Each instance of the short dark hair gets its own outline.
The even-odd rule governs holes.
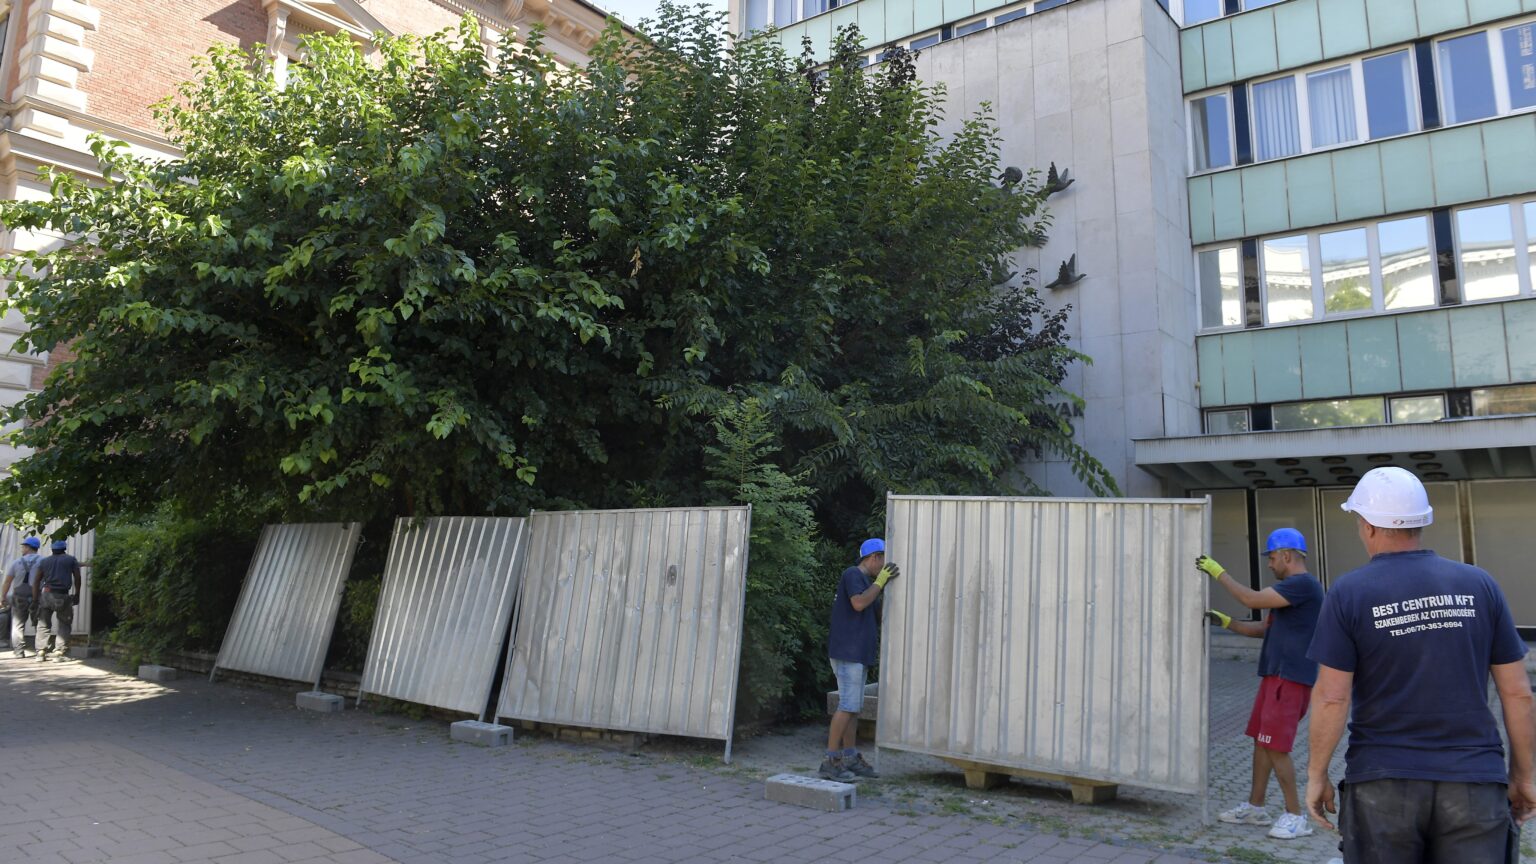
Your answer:
[[[1382,528],[1378,526],[1378,530],[1384,532],[1387,536],[1397,538],[1421,538],[1423,531],[1423,526],[1403,528]]]

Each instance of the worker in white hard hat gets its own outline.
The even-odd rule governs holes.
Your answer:
[[[1443,558],[1421,546],[1422,530],[1433,522],[1433,510],[1419,478],[1401,468],[1383,466],[1365,474],[1342,507],[1357,516],[1358,534],[1371,560],[1335,581],[1325,599],[1308,656],[1321,665],[1312,696],[1307,801],[1313,819],[1332,829],[1328,814],[1338,813],[1344,864],[1415,864],[1419,862],[1502,862],[1518,851],[1520,825],[1536,811],[1532,761],[1536,746],[1531,685],[1522,663],[1526,651],[1501,590],[1487,571]],[[1337,805],[1327,768],[1348,720],[1350,739]],[[1499,693],[1510,746],[1507,770],[1499,730],[1485,698],[1490,671]]]

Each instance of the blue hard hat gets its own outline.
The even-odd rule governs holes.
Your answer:
[[[26,546],[34,550],[36,550],[40,548],[41,543],[39,539],[35,537],[28,537],[22,540],[22,545]]]
[[[1280,550],[1291,549],[1306,553],[1308,549],[1305,539],[1301,532],[1293,528],[1283,528],[1273,531],[1268,538],[1266,548],[1266,554]]]
[[[57,540],[52,542],[51,547],[52,551],[57,552],[64,552],[67,548],[67,541],[63,540]]]
[[[882,539],[878,538],[870,538],[862,543],[859,550],[859,555],[861,560],[871,555],[885,552],[885,545]]]

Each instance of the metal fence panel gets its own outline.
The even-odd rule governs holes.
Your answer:
[[[902,575],[885,597],[877,735],[880,746],[1083,778],[1204,795],[1207,751],[1207,584],[1191,567],[1208,542],[1208,502],[1184,500],[892,497],[888,499],[887,560],[901,565]]]
[[[79,601],[72,624],[72,636],[88,636],[91,632],[92,598],[92,583],[91,578],[94,555],[94,530],[81,534],[71,535],[65,538],[69,547],[68,551],[80,562],[82,573],[82,580]],[[0,563],[0,584],[3,584],[4,573],[10,565],[21,557],[20,548],[21,541],[29,536],[37,536],[41,542],[40,555],[47,556],[51,554],[52,533],[62,526],[61,521],[48,524],[43,532],[23,530],[13,525],[0,525],[0,548],[6,557]],[[35,625],[28,624],[25,630],[26,634],[35,636]]]
[[[395,524],[360,691],[478,715],[485,712],[520,579],[526,547],[524,518],[431,518],[418,523],[402,517]]]
[[[497,716],[574,726],[730,740],[741,647],[751,508],[729,507],[555,513],[535,512],[531,517],[528,561],[521,589],[514,635]]]
[[[345,582],[361,532],[360,522],[265,525],[213,671],[228,669],[318,684]]]

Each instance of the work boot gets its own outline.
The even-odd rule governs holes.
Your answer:
[[[844,768],[861,778],[877,779],[881,776],[872,765],[860,753],[853,756],[851,760],[844,760]]]
[[[832,781],[847,783],[857,782],[857,776],[846,768],[842,757],[828,757],[822,762],[818,772],[821,777]]]

